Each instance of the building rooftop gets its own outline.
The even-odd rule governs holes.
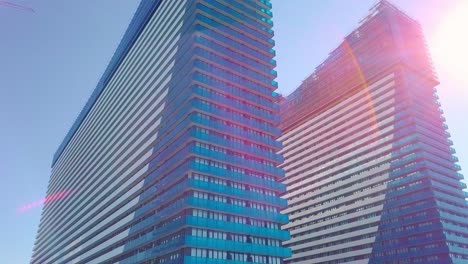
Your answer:
[[[401,65],[423,74],[429,79],[438,82],[432,67],[432,63],[426,50],[420,48],[426,46],[423,37],[420,24],[388,1],[380,0],[370,9],[368,14],[359,22],[358,27],[345,37],[337,47],[329,53],[326,59],[315,68],[314,72],[305,79],[300,86],[289,95],[281,104],[281,111],[290,112],[282,116],[296,116],[282,123],[283,128],[304,119],[306,114],[311,114],[322,106],[317,104],[341,99],[345,93],[358,89],[385,69]],[[297,103],[302,105],[297,107]]]

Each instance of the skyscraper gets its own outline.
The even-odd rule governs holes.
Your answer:
[[[279,212],[287,203],[279,197],[286,187],[277,181],[285,174],[277,166],[283,158],[277,153],[281,145],[276,139],[280,136],[277,98],[273,92],[277,88],[274,56],[271,5],[268,1],[179,0],[175,1],[144,0],[140,5],[108,67],[88,102],[54,156],[50,181],[32,258],[33,263],[282,263],[282,259],[290,255],[290,250],[282,247],[281,241],[289,238],[288,232],[279,228],[288,218]]]
[[[380,1],[363,21],[293,93],[285,98],[280,107],[283,149],[285,177],[284,182],[287,186],[288,208],[282,212],[288,213],[290,222],[282,227],[290,231],[291,237],[284,245],[291,248],[293,254],[285,263],[468,263],[468,211],[466,187],[458,165],[436,92],[437,79],[433,71],[420,26],[417,22],[386,1]]]

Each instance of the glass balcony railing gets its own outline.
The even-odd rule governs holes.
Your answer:
[[[224,11],[235,17],[241,21],[242,21],[251,26],[255,26],[258,30],[265,26],[264,25],[257,21],[259,20],[269,24],[268,21],[272,21],[268,18],[267,18],[260,16],[256,13],[257,20],[255,20],[241,13],[236,11],[233,9],[219,3],[218,1],[214,0],[206,0],[205,2],[210,4],[217,8],[216,9]],[[250,10],[247,8],[243,7],[237,3],[236,4],[237,7],[242,9],[243,10]],[[263,37],[268,38],[272,36],[269,33],[268,35]],[[258,36],[258,33],[252,33]],[[227,17],[226,17],[226,19],[231,19]],[[224,15],[222,15],[223,17],[224,19]]]
[[[267,107],[273,110],[279,110],[279,105],[265,98],[238,88],[226,82],[220,81],[214,78],[204,75],[197,72],[193,74],[193,79],[203,83],[210,86],[231,94],[238,97],[249,100],[250,101],[262,105],[262,107]],[[260,87],[255,85],[247,88],[251,89],[267,96],[270,96],[271,91],[267,95],[264,89]],[[198,88],[204,97],[209,91],[197,86],[197,90]]]
[[[283,157],[280,155],[252,145],[249,145],[225,138],[220,135],[217,135],[213,132],[208,134],[197,131],[192,131],[192,136],[196,138],[201,140],[210,142],[214,144],[220,145],[233,150],[234,151],[245,152],[257,157],[269,159],[274,160],[280,163],[283,162]]]
[[[212,160],[218,160],[224,163],[242,164],[242,166],[253,170],[262,171],[266,172],[280,175],[283,171],[272,164],[270,165],[264,164],[260,162],[252,160],[247,159],[242,157],[225,153],[221,153],[217,151],[209,150],[205,148],[193,146],[192,151],[194,153],[206,157]]]
[[[219,229],[227,231],[227,232],[242,233],[259,236],[282,240],[286,240],[290,239],[289,232],[285,230],[268,228],[237,223],[226,221],[203,218],[192,216],[187,216],[187,224],[193,226],[204,228],[208,228]]]
[[[209,209],[215,208],[219,211],[223,211],[223,212],[248,216],[261,218],[267,220],[284,223],[287,223],[288,219],[287,215],[280,214],[279,212],[274,212],[247,207],[230,204],[204,199],[197,198],[193,197],[186,197],[185,200],[188,205]]]
[[[258,185],[270,188],[277,190],[286,191],[285,185],[276,181],[264,179],[247,174],[230,170],[201,164],[192,161],[191,165],[191,169],[195,171],[203,173],[216,175],[223,178],[232,179],[236,181],[241,181],[247,183],[253,184],[254,185]]]
[[[234,260],[220,259],[212,259],[200,257],[188,256],[184,256],[184,264],[252,264],[252,262],[246,262]],[[176,262],[179,263],[181,262]]]
[[[217,43],[213,41],[211,41],[206,38],[202,36],[195,37],[195,41],[215,51],[217,51],[228,57],[236,59],[238,61],[246,64],[253,68],[261,70],[266,73],[270,73],[274,76],[277,76],[271,72],[272,64],[274,67],[275,63],[273,59],[265,61],[271,63],[268,66],[264,64],[258,62],[246,56],[241,55],[239,52],[236,52],[231,49]]]
[[[201,237],[189,236],[185,236],[185,243],[190,246],[196,247],[217,249],[218,250],[230,250],[234,249],[239,252],[258,254],[280,257],[291,257],[291,250],[288,248],[270,246],[251,243],[245,243],[229,240],[213,239],[209,239]]]
[[[243,190],[229,186],[221,185],[193,179],[188,179],[187,186],[194,188],[214,192],[225,195],[234,196],[252,201],[258,201],[258,202],[271,204],[275,206],[286,207],[286,200],[275,196],[267,195],[254,192],[247,190]],[[185,182],[181,184],[186,184]]]
[[[211,96],[204,96],[207,98],[216,100],[216,103],[221,103],[225,106],[232,106],[242,111],[247,111],[251,114],[256,115],[268,120],[267,122],[269,123],[272,121],[279,122],[279,117],[275,116],[270,113],[266,113],[246,104],[240,104],[219,95],[211,94]],[[233,112],[231,109],[229,113],[224,109],[220,109],[223,107],[212,103],[204,103],[200,100],[196,100],[191,102],[191,106],[192,105],[207,112],[219,115],[221,117],[228,117],[236,119],[242,118],[242,112]],[[243,124],[251,124],[253,123],[246,120]],[[265,121],[261,122],[255,121],[256,124],[266,123]],[[273,131],[272,129],[267,131]]]
[[[191,115],[191,121],[203,125],[219,130],[223,131],[227,131],[228,129],[231,134],[243,136],[245,135],[260,142],[267,144],[273,148],[281,148],[281,143],[269,137],[262,137],[259,135],[254,135],[256,134],[246,132],[239,128],[229,127],[224,123],[222,121],[207,117],[203,116],[198,116],[194,114]]]

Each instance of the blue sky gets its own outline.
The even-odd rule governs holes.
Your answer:
[[[49,178],[52,156],[97,83],[120,40],[138,4],[139,0],[87,0],[75,1],[53,0],[10,0],[16,3],[33,7],[35,13],[0,6],[0,175],[2,179],[0,197],[0,235],[0,263],[27,263],[30,258],[41,212],[40,205],[19,214],[16,209],[44,198]],[[341,40],[354,29],[373,4],[375,0],[273,0],[275,38],[277,51],[279,92],[287,94],[300,84]],[[467,75],[450,75],[450,67],[439,63],[434,59],[441,83],[438,89],[442,104],[462,168],[466,168],[468,164],[468,142],[466,135],[468,128],[466,117],[468,113]],[[439,25],[447,15],[461,0],[394,0],[395,4],[421,22],[428,39],[435,35]]]

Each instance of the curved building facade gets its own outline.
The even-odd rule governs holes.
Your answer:
[[[287,216],[280,213],[287,201],[279,197],[286,187],[279,181],[285,173],[276,166],[284,160],[277,152],[282,145],[276,140],[280,135],[277,99],[272,92],[277,88],[274,56],[271,5],[268,1],[180,0],[142,1],[121,43],[96,89],[55,155],[47,195],[62,198],[49,200],[44,206],[31,263],[232,263],[283,263],[282,258],[290,256],[290,250],[280,244],[290,235],[279,227],[287,222]]]

